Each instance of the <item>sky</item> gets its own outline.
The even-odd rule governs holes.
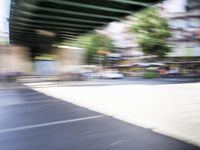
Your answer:
[[[5,18],[9,18],[10,6],[10,0],[0,0],[0,31],[3,32],[1,31],[6,32],[8,32],[8,26],[7,19]]]
[[[9,15],[10,1],[11,0],[0,0],[0,17],[8,17]]]

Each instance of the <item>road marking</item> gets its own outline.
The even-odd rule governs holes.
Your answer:
[[[18,131],[30,129],[42,127],[55,125],[68,123],[81,121],[85,120],[89,120],[99,118],[104,117],[104,115],[97,115],[95,116],[85,117],[73,119],[58,121],[46,123],[32,125],[24,126],[13,128],[8,129],[0,130],[0,133],[5,133]]]
[[[110,144],[110,146],[114,146],[120,144],[124,142],[124,140],[121,140],[114,142]]]
[[[42,103],[53,102],[57,102],[55,101],[59,102],[59,100],[45,100],[41,101],[36,101],[28,102],[18,103],[14,103],[2,105],[0,105],[0,107],[8,106],[19,105],[31,104],[38,103]],[[61,101],[61,100],[60,99],[60,101]]]
[[[18,92],[13,92],[15,93],[11,92],[8,92],[8,94],[4,93],[4,95],[1,94],[0,97],[13,96],[17,96],[21,94]],[[44,96],[46,95],[41,95],[37,96],[35,95],[41,94],[39,92],[35,93],[31,92],[27,93],[21,93],[22,94],[26,96],[31,95],[31,97],[36,97]],[[33,95],[34,96],[32,96],[32,95]]]

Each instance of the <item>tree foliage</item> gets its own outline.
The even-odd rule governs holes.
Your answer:
[[[144,10],[144,11],[137,14],[136,13],[136,18],[137,18],[133,24],[131,30],[135,33],[138,40],[138,43],[141,49],[145,54],[150,55],[155,55],[159,57],[163,57],[171,50],[169,45],[167,41],[168,39],[171,35],[168,25],[167,20],[160,15],[158,10],[155,8],[149,8],[151,9]]]
[[[89,34],[81,36],[75,41],[66,43],[65,44],[73,46],[78,47],[84,48],[86,51],[86,59],[88,64],[98,64],[99,62],[99,60],[97,60],[101,57],[102,58],[103,56],[99,56],[97,52],[100,50],[105,51],[112,52],[114,49],[113,43],[111,39],[111,38],[104,34],[96,33],[91,33],[93,34]]]

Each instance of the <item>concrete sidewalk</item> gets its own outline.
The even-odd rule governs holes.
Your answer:
[[[151,85],[168,84],[172,84],[191,83],[195,83],[200,82],[200,78],[161,78],[149,79],[145,79],[141,77],[125,77],[127,78],[119,79],[93,79],[81,81],[55,81],[41,80],[33,82],[32,81],[31,79],[24,82],[22,79],[21,83],[27,84],[32,86],[33,87],[45,87],[66,86],[100,86],[119,85],[130,85],[134,84]]]
[[[190,143],[193,143],[200,146],[200,83],[188,83],[186,84],[171,84],[149,85],[145,84],[133,85],[120,85],[84,87],[64,87],[51,87],[41,88],[35,87],[29,84],[29,86],[38,91],[54,97],[59,98],[84,107],[109,115],[113,116],[121,120],[144,127],[163,134],[183,140]]]

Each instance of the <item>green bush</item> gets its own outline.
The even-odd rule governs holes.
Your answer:
[[[147,72],[144,72],[143,77],[147,79],[157,78],[158,76],[158,74],[157,73],[152,71],[153,72],[149,71],[145,71]]]

